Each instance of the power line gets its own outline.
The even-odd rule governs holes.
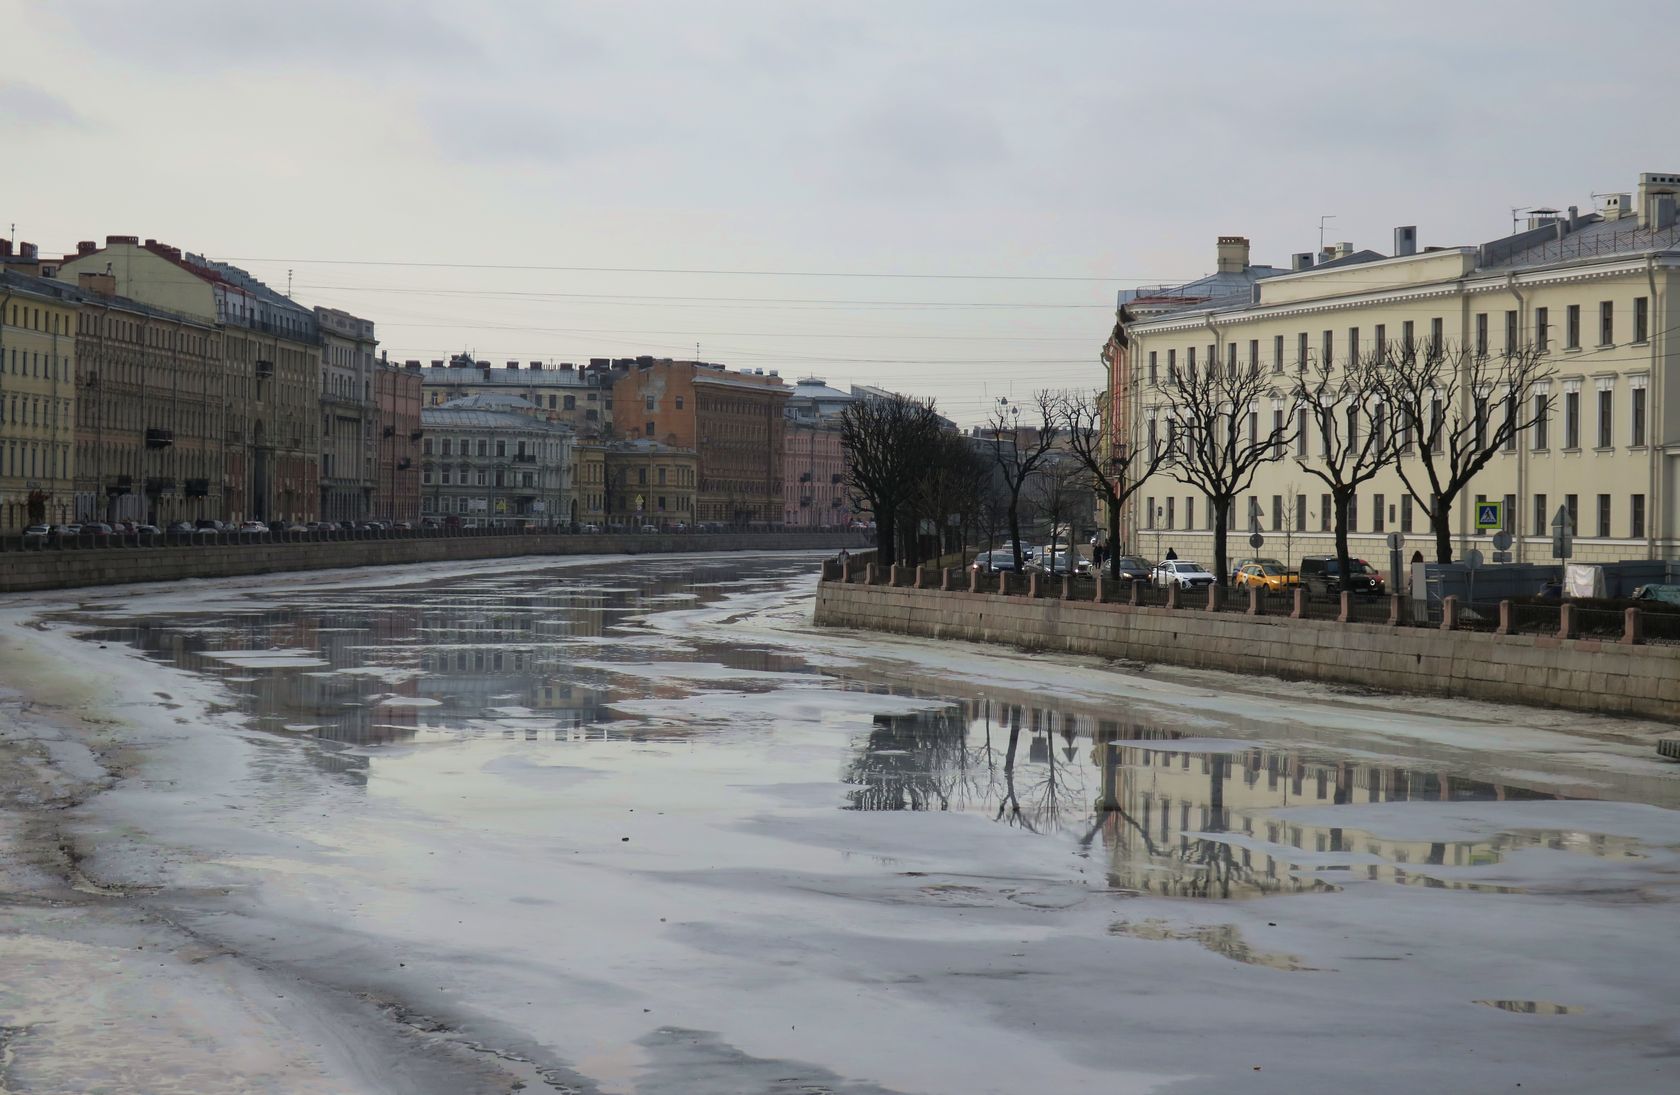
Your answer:
[[[234,262],[377,267],[595,273],[618,273],[699,276],[789,277],[906,280],[1065,282],[1113,283],[1151,280],[1111,276],[1004,274],[960,274],[865,271],[764,270],[748,269],[586,266],[353,259],[321,259],[229,256],[217,261]]]

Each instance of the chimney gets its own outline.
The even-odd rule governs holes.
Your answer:
[[[570,372],[574,369],[573,363],[567,362],[563,362],[560,366],[560,370]]]
[[[1667,196],[1672,207],[1674,197],[1680,192],[1680,174],[1644,172],[1640,175],[1638,186],[1638,210],[1641,227],[1654,230],[1664,226],[1658,224],[1657,205],[1662,197]]]
[[[421,362],[417,360],[406,360],[404,366],[406,370],[413,371],[419,371],[421,368]]]
[[[1572,231],[1580,226],[1580,219],[1578,206],[1571,205],[1567,209],[1567,222],[1570,230]]]
[[[1334,257],[1339,259],[1351,256],[1354,252],[1354,245],[1347,240],[1337,244],[1334,250]]]
[[[1625,193],[1607,195],[1602,216],[1605,221],[1617,221],[1633,212],[1632,196]]]
[[[38,258],[38,248],[36,244],[28,242],[22,242],[18,244],[19,258],[25,261],[36,261]]]
[[[440,359],[432,359],[430,363],[432,368],[442,368],[446,363]]]
[[[1658,231],[1674,227],[1677,217],[1677,200],[1675,194],[1661,194],[1652,196],[1650,207],[1650,222],[1648,227],[1654,231]]]
[[[12,256],[12,242],[8,239],[0,239],[0,258],[8,258]]]
[[[96,294],[107,296],[116,295],[116,285],[114,275],[108,272],[78,272],[77,283],[79,289]]]
[[[542,362],[538,361],[529,362],[529,369],[532,371],[542,371],[544,367]]]
[[[94,253],[98,250],[98,244],[94,241],[80,241],[77,245],[77,257],[90,255]]]
[[[1394,228],[1394,255],[1398,257],[1416,255],[1417,249],[1416,226],[1402,226]]]
[[[509,370],[518,370],[520,367],[520,362],[516,360],[506,362],[505,368]]]
[[[125,245],[138,246],[140,241],[138,236],[114,235],[107,235],[106,242],[107,246],[116,245]]]
[[[1240,273],[1248,267],[1250,242],[1246,237],[1231,235],[1217,236],[1216,251],[1216,268],[1218,272]]]

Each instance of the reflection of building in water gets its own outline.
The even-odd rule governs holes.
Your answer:
[[[1341,853],[1327,874],[1336,879],[1361,878],[1455,886],[1447,877],[1431,877],[1427,868],[1491,864],[1513,849],[1534,846],[1578,848],[1595,854],[1630,854],[1631,841],[1556,832],[1501,834],[1481,841],[1441,842],[1384,840],[1356,830],[1303,824],[1269,815],[1286,807],[1415,801],[1547,799],[1557,797],[1511,786],[1478,782],[1432,771],[1311,759],[1297,751],[1254,749],[1228,754],[1180,751],[1137,744],[1137,736],[1123,736],[1095,743],[1092,760],[1101,768],[1102,834],[1110,856],[1110,885],[1176,896],[1239,897],[1327,888],[1324,878],[1297,874],[1321,853]],[[1384,862],[1348,866],[1346,856],[1376,856]],[[1288,848],[1310,854],[1295,857]]]

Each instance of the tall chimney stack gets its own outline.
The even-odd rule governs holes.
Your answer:
[[[1417,251],[1417,230],[1415,226],[1402,226],[1394,228],[1394,253],[1395,257],[1415,255]]]
[[[1246,237],[1230,235],[1217,237],[1217,271],[1221,273],[1240,273],[1248,267],[1250,242]]]

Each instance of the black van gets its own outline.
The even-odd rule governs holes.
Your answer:
[[[1311,596],[1333,597],[1341,592],[1338,558],[1333,555],[1315,555],[1302,558],[1298,572],[1301,583]],[[1363,559],[1353,558],[1349,560],[1352,572],[1350,590],[1359,595],[1378,596],[1386,592],[1383,577]]]

